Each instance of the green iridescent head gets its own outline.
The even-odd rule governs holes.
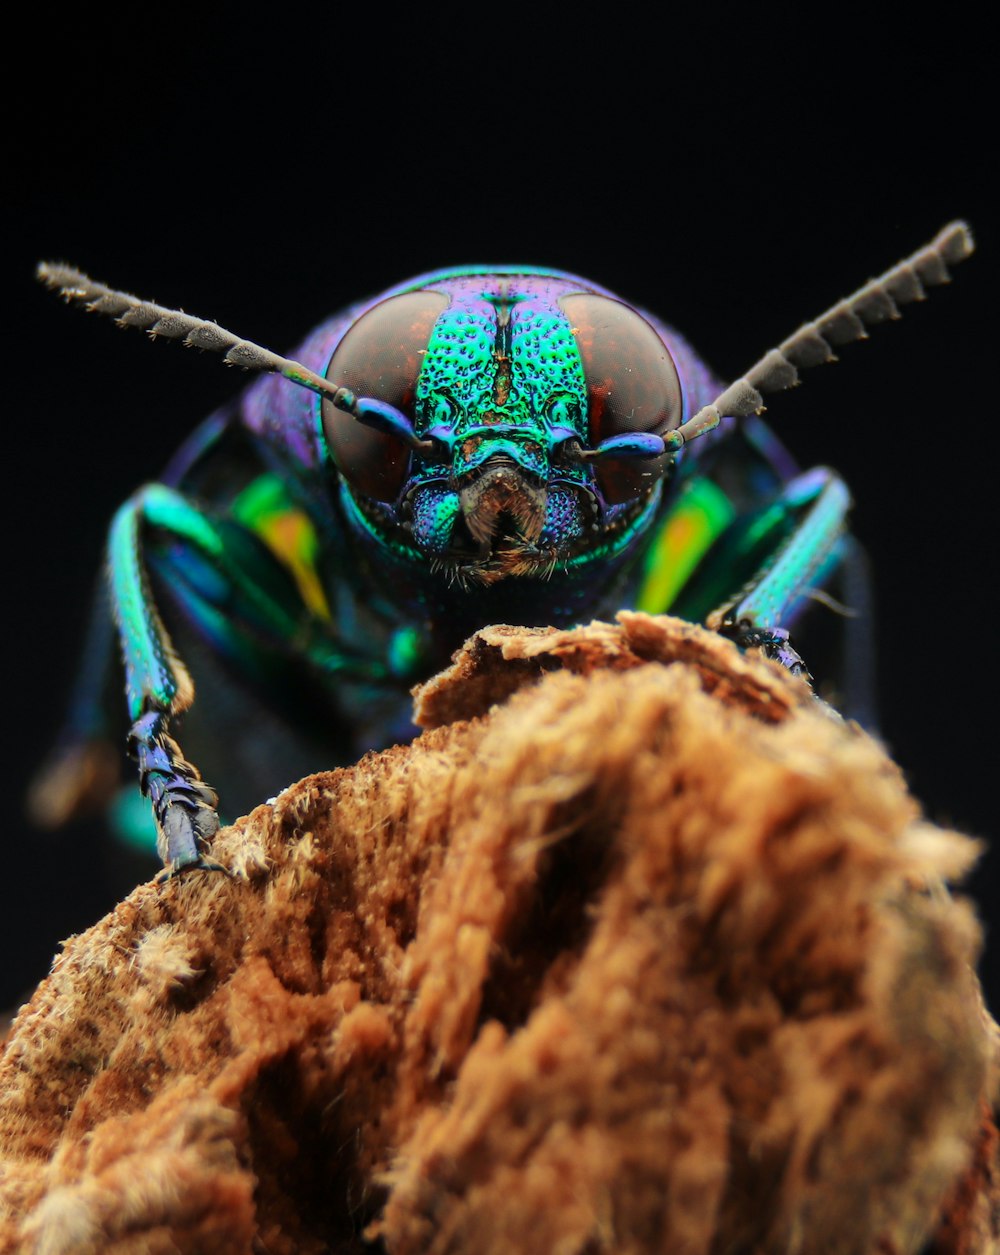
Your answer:
[[[669,461],[661,435],[681,425],[683,404],[681,385],[668,349],[651,325],[632,308],[571,278],[549,274],[463,272],[444,276],[386,298],[361,315],[341,339],[326,374],[331,383],[391,408],[394,414],[377,430],[324,401],[324,434],[359,520],[382,541],[419,553],[463,582],[490,584],[510,576],[540,576],[627,548],[650,515]]]

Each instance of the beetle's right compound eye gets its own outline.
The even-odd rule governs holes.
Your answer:
[[[571,323],[586,377],[589,409],[589,434],[592,449],[613,437],[634,433],[661,435],[680,424],[683,407],[682,391],[675,364],[665,343],[643,316],[622,301],[596,294],[582,293],[562,297],[559,303]],[[607,503],[616,504],[632,500],[648,489],[662,473],[668,459],[607,459],[596,466],[596,478]]]
[[[416,383],[434,324],[449,301],[443,293],[420,291],[390,297],[361,316],[347,331],[334,353],[325,377],[337,386],[349,388],[356,396],[385,401],[413,421]],[[335,464],[351,486],[362,494],[383,502],[395,501],[404,483],[410,452],[397,438],[370,428],[326,400],[322,401],[323,431]]]

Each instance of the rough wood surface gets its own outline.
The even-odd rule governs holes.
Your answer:
[[[871,739],[827,713],[799,683],[689,624],[633,614],[572,632],[487,629],[417,697],[424,736],[351,767],[307,779],[219,835],[212,852],[234,875],[196,873],[141,887],[89,932],[70,940],[9,1035],[0,1065],[0,1249],[45,1252],[449,1252],[906,1253],[972,1255],[996,1244],[996,1041],[971,970],[980,934],[968,905],[944,887],[974,859],[974,843],[923,822],[896,769]]]

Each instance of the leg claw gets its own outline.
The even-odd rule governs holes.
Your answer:
[[[744,621],[739,623],[724,623],[719,630],[721,634],[732,640],[743,650],[754,648],[760,649],[764,656],[778,662],[793,675],[799,676],[812,686],[813,678],[801,657],[792,644],[787,630],[780,628],[760,628]]]
[[[199,855],[195,860],[184,862],[177,860],[167,866],[155,877],[154,884],[166,884],[188,871],[195,870],[214,872],[220,872],[227,876],[232,876],[230,869],[219,863],[203,855]]]

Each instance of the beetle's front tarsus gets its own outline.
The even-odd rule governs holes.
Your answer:
[[[222,864],[200,854],[197,859],[167,866],[153,879],[155,884],[165,884],[176,879],[181,875],[195,870],[213,872],[219,872],[229,877],[233,875],[231,870]]]
[[[764,656],[778,663],[791,674],[799,677],[814,688],[814,680],[804,661],[792,643],[788,631],[781,628],[760,629],[745,620],[739,623],[728,623],[720,626],[719,633],[731,640],[742,650],[759,649]]]
[[[178,744],[168,733],[166,715],[150,710],[133,725],[129,739],[130,747],[138,763],[141,792],[150,799],[157,826],[157,846],[161,859],[167,867],[177,870],[191,864],[203,864],[203,847],[219,828],[216,792],[203,782],[197,769],[184,758]]]

